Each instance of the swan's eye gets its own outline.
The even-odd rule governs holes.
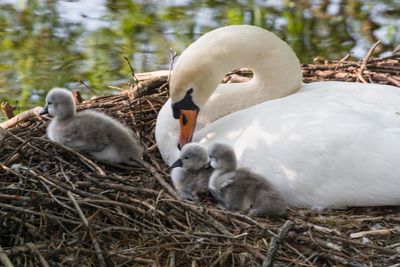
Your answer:
[[[48,101],[47,105],[51,105],[53,103],[49,102]]]
[[[186,93],[184,98],[177,102],[172,104],[173,117],[176,119],[179,119],[181,114],[181,110],[199,110],[199,107],[195,104],[194,103],[192,98],[193,88],[190,88]]]

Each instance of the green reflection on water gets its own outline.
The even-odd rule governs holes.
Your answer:
[[[23,5],[7,4],[13,1],[0,1],[0,101],[8,101],[12,104],[17,103],[20,111],[43,103],[43,97],[50,88],[59,86],[86,91],[78,81],[82,80],[101,93],[111,93],[107,88],[112,82],[129,79],[130,71],[123,57],[128,56],[133,63],[134,68],[138,72],[166,69],[169,63],[168,49],[171,47],[180,52],[203,33],[220,26],[232,24],[253,24],[273,31],[290,44],[303,62],[311,62],[314,57],[319,56],[325,58],[341,58],[351,50],[365,52],[380,37],[384,43],[382,51],[393,50],[396,43],[400,42],[398,18],[400,14],[400,8],[396,1],[363,1],[359,0],[347,1],[254,1],[250,0],[224,1],[211,0],[197,1],[148,1],[110,0],[102,2],[103,12],[95,17],[90,10],[77,14],[82,19],[74,21],[65,18],[65,4],[79,6],[80,2],[34,0],[18,1]],[[88,23],[101,25],[89,29]],[[94,1],[98,6],[102,1]]]

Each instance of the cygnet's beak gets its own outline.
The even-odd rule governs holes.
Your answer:
[[[194,132],[197,120],[198,112],[198,110],[181,110],[179,120],[180,129],[180,133],[178,147],[180,149],[186,144],[192,141],[192,139]]]
[[[183,163],[181,159],[179,159],[175,161],[170,167],[170,169],[178,167],[182,167],[183,165]]]
[[[39,115],[44,115],[49,113],[48,110],[48,106],[45,106],[41,112],[40,111]]]

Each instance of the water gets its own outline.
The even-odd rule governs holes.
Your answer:
[[[17,112],[43,103],[43,98],[50,87],[61,86],[91,94],[79,81],[83,81],[101,94],[110,94],[113,90],[107,86],[130,79],[130,70],[123,57],[128,56],[136,72],[141,72],[168,69],[169,61],[168,49],[172,47],[179,53],[202,34],[217,27],[232,24],[254,24],[273,31],[291,45],[303,63],[310,63],[317,55],[323,58],[338,59],[351,52],[355,58],[361,58],[378,39],[383,42],[380,53],[391,51],[400,43],[400,1],[378,0],[286,1],[237,0],[233,1],[213,0],[168,0],[164,1],[102,0],[77,0],[73,1],[51,0],[0,0],[0,101],[8,101],[17,107]]]

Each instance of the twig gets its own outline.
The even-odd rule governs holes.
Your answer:
[[[91,239],[97,255],[99,263],[99,266],[103,267],[107,266],[104,260],[104,257],[101,249],[96,237],[95,233],[90,229],[89,224],[87,219],[73,195],[69,190],[67,194],[77,211],[83,223],[88,230],[89,231],[89,235]]]
[[[83,102],[84,100],[81,95],[79,91],[77,90],[73,90],[75,91],[72,91],[73,96],[76,104],[79,104]]]
[[[42,216],[47,217],[55,221],[60,221],[68,223],[75,225],[79,224],[78,222],[65,218],[50,214],[48,212],[44,214],[43,213],[27,209],[21,207],[17,207],[15,206],[2,203],[0,203],[0,207],[13,210],[31,214],[38,216]]]
[[[388,80],[396,86],[400,87],[400,81],[396,80],[396,79],[389,75],[387,75],[386,78]]]
[[[391,249],[374,245],[369,244],[365,244],[354,240],[347,239],[342,237],[334,236],[330,236],[329,238],[333,240],[335,240],[347,243],[354,245],[359,245],[357,246],[365,247],[379,251],[382,253],[390,255],[393,255],[397,253],[396,251]]]
[[[12,107],[8,102],[5,102],[1,103],[1,108],[3,111],[3,112],[7,119],[10,119],[15,116],[14,113],[15,107]]]
[[[14,267],[14,266],[3,249],[0,245],[0,260],[4,266],[5,267]]]
[[[177,56],[177,52],[174,49],[170,48],[169,50],[170,56],[170,60],[169,71],[167,81],[168,85],[170,81],[170,80],[173,67],[174,63],[175,60]]]
[[[131,64],[129,59],[127,58],[129,57],[124,56],[124,58],[126,61],[130,69],[132,77],[133,77],[134,82],[137,87],[139,83],[139,81],[135,75],[135,72]]]
[[[79,80],[80,83],[86,88],[90,91],[97,96],[99,96],[99,94],[92,88],[87,85],[83,80]]]
[[[177,199],[181,199],[181,198],[171,186],[171,185],[167,183],[164,179],[155,168],[146,162],[143,161],[142,164],[145,168],[147,168],[150,173],[156,178],[163,188],[165,188],[166,191],[175,198]],[[152,161],[154,160],[152,159],[151,159]]]
[[[48,139],[40,138],[36,137],[32,137],[33,140],[36,140],[46,142],[53,145],[61,148],[79,158],[83,163],[94,171],[99,175],[102,176],[106,176],[106,173],[96,164],[91,160],[87,158],[77,151],[74,150],[68,147],[56,142],[52,141]]]
[[[39,258],[39,262],[41,263],[42,267],[49,267],[49,265],[40,252],[34,245],[33,243],[27,243],[28,248],[30,249],[33,254]]]
[[[27,252],[31,251],[32,246],[33,247],[37,249],[46,248],[48,248],[50,244],[50,242],[41,242],[43,243],[32,244],[31,242],[31,248],[30,248],[26,245],[12,247],[12,248],[5,250],[5,254],[6,253],[9,255],[15,255],[22,252]]]
[[[379,39],[370,49],[365,57],[363,58],[361,66],[357,74],[357,75],[363,83],[369,83],[365,81],[363,77],[363,71],[366,69],[367,65],[368,62],[373,53],[376,48],[381,42]]]
[[[379,230],[361,231],[362,232],[351,233],[350,236],[352,238],[358,238],[363,237],[369,235],[376,235],[383,236],[390,235],[392,231],[391,229],[379,229]]]
[[[280,245],[290,230],[294,225],[293,221],[289,220],[285,222],[285,223],[281,229],[276,237],[272,238],[272,239],[270,243],[270,247],[267,253],[266,258],[263,263],[262,267],[272,267],[275,256],[278,250]]]
[[[396,53],[400,52],[400,44],[393,50],[392,54],[396,54]]]
[[[13,127],[18,124],[22,122],[24,122],[34,117],[40,117],[39,114],[43,109],[42,107],[36,107],[29,110],[27,110],[19,114],[8,120],[1,123],[0,122],[0,127],[4,129],[7,129]]]

